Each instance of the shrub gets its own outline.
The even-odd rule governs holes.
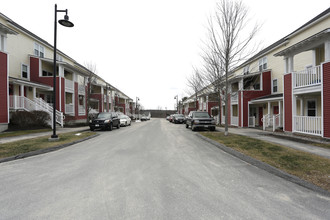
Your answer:
[[[34,111],[30,112],[26,111],[16,111],[11,114],[10,124],[9,125],[10,129],[18,130],[35,129],[50,127],[48,123],[50,119],[50,115],[46,112],[42,111]]]

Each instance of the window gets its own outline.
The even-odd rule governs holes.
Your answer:
[[[44,47],[40,45],[37,43],[35,43],[34,48],[34,55],[38,56],[42,58],[44,57],[45,52]]]
[[[42,71],[42,76],[53,76],[53,73],[49,72],[45,70]]]
[[[276,93],[278,91],[277,80],[278,79],[274,79],[273,82],[273,93]]]
[[[316,114],[316,101],[314,100],[308,100],[307,103],[307,116],[314,116],[315,118]]]
[[[24,64],[22,64],[21,69],[22,74],[21,77],[27,79],[29,78],[28,73],[28,66]]]
[[[267,69],[267,57],[264,57],[260,59],[259,62],[259,71],[261,71]]]

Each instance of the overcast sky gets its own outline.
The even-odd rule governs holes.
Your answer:
[[[59,9],[68,9],[70,19],[74,24],[74,28],[66,28],[58,25],[57,42],[57,48],[71,57],[81,64],[88,62],[96,65],[98,75],[117,88],[134,100],[138,97],[145,109],[155,109],[159,107],[163,109],[174,109],[174,96],[179,95],[179,100],[187,93],[186,79],[192,72],[192,66],[199,66],[201,49],[206,38],[206,27],[208,16],[214,11],[216,0],[76,0],[28,0],[11,0],[1,3],[0,12],[53,45],[54,27],[54,6],[56,2]],[[263,25],[258,37],[264,47],[268,46],[296,29],[329,7],[329,2],[325,0],[302,1],[298,0],[278,0],[274,1],[256,0],[242,0],[249,9],[252,23],[258,22]],[[62,19],[65,13],[58,13],[58,19]]]

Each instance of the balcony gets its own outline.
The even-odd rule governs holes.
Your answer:
[[[65,79],[65,91],[67,92],[74,93],[74,82],[71,80]]]
[[[67,114],[74,115],[74,104],[65,104],[65,113]]]
[[[79,83],[78,88],[78,94],[82,95],[86,95],[85,94],[86,89],[85,91],[85,85],[80,85]]]
[[[302,116],[294,116],[293,119],[293,132],[303,133],[306,134],[322,136],[322,121],[321,117]]]
[[[315,66],[317,67],[310,68],[297,72],[293,72],[293,85],[294,89],[304,88],[305,87],[321,85],[322,79],[321,66]]]

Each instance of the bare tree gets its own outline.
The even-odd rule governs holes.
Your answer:
[[[224,73],[222,63],[218,56],[217,55],[214,51],[215,50],[206,50],[202,56],[204,63],[203,67],[204,67],[203,75],[208,85],[206,89],[207,89],[207,93],[215,95],[218,105],[218,115],[219,123],[221,123],[221,94],[223,87],[223,81]]]
[[[91,62],[87,62],[83,65],[89,70],[87,73],[87,80],[85,77],[85,83],[87,83],[87,98],[86,102],[87,108],[87,116],[86,123],[89,123],[89,116],[91,108],[91,98],[93,83],[95,82],[97,74],[96,76],[97,69],[96,68],[96,64],[95,64]]]
[[[197,105],[198,93],[204,86],[204,82],[203,75],[201,71],[202,70],[196,69],[198,68],[193,67],[193,71],[192,75],[188,78],[187,79],[187,85],[192,92],[191,93],[195,95],[195,108],[197,111],[198,106]]]
[[[217,4],[215,15],[209,19],[209,39],[212,53],[214,53],[221,64],[225,77],[225,128],[225,135],[228,135],[228,117],[227,113],[228,95],[228,76],[231,71],[233,71],[234,67],[243,62],[247,57],[256,52],[256,47],[251,45],[252,41],[255,37],[259,29],[259,25],[255,24],[250,30],[245,30],[250,27],[249,25],[248,11],[241,1],[221,0]]]

